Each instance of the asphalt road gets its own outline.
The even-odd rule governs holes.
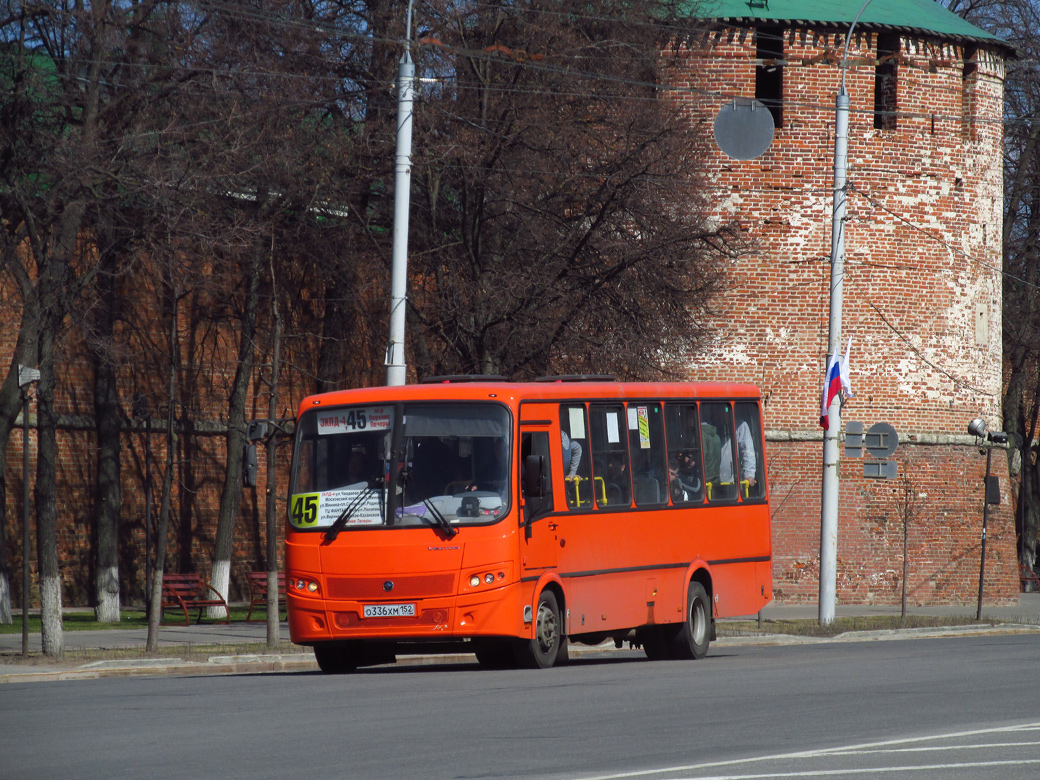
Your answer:
[[[5,685],[0,690],[0,776],[8,780],[56,778],[395,778],[656,778],[902,777],[911,778],[1034,778],[1040,771],[1040,636],[1018,635],[782,646],[717,647],[702,661],[650,663],[638,653],[614,653],[546,671],[486,671],[471,663],[379,668],[340,678],[304,673],[202,677],[115,678],[99,680]]]

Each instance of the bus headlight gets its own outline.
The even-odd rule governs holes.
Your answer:
[[[319,591],[319,585],[317,581],[306,578],[291,578],[290,581],[291,588],[295,591],[302,594],[310,594],[317,595]]]

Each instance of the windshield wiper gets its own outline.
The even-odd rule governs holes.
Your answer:
[[[458,532],[428,498],[424,498],[423,503],[429,510],[437,524],[444,532],[448,539],[453,538]]]
[[[353,501],[343,510],[333,523],[324,533],[324,543],[330,543],[334,541],[366,498],[375,490],[375,486],[370,484],[355,497]]]

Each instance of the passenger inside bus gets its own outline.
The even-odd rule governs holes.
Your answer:
[[[673,504],[694,501],[700,501],[702,497],[703,484],[699,474],[699,467],[695,452],[690,450],[682,450],[669,461],[670,487]]]
[[[629,478],[626,458],[622,455],[610,455],[608,458],[606,480],[606,504],[612,507],[619,506],[626,506],[630,503],[629,490]]]
[[[369,459],[363,449],[355,447],[351,452],[348,459],[346,478],[347,485],[351,487],[357,486],[361,487],[366,486],[372,475],[372,469],[369,462]]]
[[[566,431],[561,430],[561,435],[563,451],[563,461],[565,468],[567,478],[576,478],[582,455],[582,449],[580,444],[571,438]]]
[[[483,437],[474,440],[473,446],[474,452],[474,459],[473,476],[462,489],[466,492],[485,491],[495,492],[504,497],[507,478],[507,456],[505,439],[501,437],[488,438]]]
[[[743,420],[738,426],[736,436],[739,470],[743,496],[747,497],[749,490],[756,485],[757,459],[753,437],[747,422]],[[722,483],[732,483],[735,479],[733,472],[732,441],[727,438],[722,447],[722,454],[720,468],[720,479]]]

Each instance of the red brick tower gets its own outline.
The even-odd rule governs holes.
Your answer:
[[[907,590],[909,603],[974,603],[978,590],[985,460],[965,430],[972,417],[984,416],[992,430],[1001,427],[1001,277],[1003,68],[1008,48],[930,0],[874,0],[865,8],[849,40],[844,72],[850,107],[842,349],[850,336],[853,398],[843,407],[843,421],[891,422],[900,436],[895,480],[864,479],[862,459],[841,458],[837,575],[838,603],[899,603],[903,578],[904,519],[907,526]],[[718,29],[681,46],[675,79],[694,122],[704,125],[709,180],[716,193],[716,218],[739,223],[754,248],[728,263],[729,291],[718,304],[717,338],[707,350],[684,358],[695,378],[754,380],[766,399],[774,523],[774,575],[777,600],[815,601],[818,594],[822,444],[820,394],[827,356],[835,113],[847,36],[862,0],[746,2],[723,0],[708,4]],[[986,604],[1018,598],[1016,543],[1007,461],[1003,451],[995,454],[1003,504],[990,507],[985,587]],[[753,160],[732,159],[713,142],[712,125],[723,106],[737,98],[757,98],[774,117],[775,134],[766,152]]]

